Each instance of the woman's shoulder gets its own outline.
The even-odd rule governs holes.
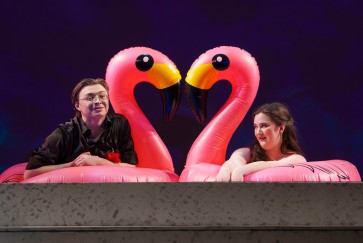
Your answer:
[[[307,161],[306,158],[302,155],[295,152],[289,152],[291,153],[287,153],[282,159],[289,159],[289,160],[291,159],[298,162],[305,162]]]
[[[297,153],[292,151],[288,151],[285,155],[284,153],[284,158],[297,154]]]
[[[294,155],[303,156],[298,153],[294,151],[288,151],[284,153],[284,157],[289,157]]]
[[[246,161],[248,160],[249,162],[251,155],[252,151],[251,150],[249,147],[244,147],[240,148],[236,150],[232,153],[232,156],[241,156],[246,159]]]
[[[244,147],[236,149],[233,153],[249,153],[247,154],[251,153],[252,149],[251,151],[251,148],[247,147]]]

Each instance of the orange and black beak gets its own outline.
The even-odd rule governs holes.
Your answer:
[[[168,122],[172,120],[178,107],[180,103],[181,95],[181,90],[180,81],[181,77],[178,69],[170,65],[158,63],[155,63],[149,71],[148,69],[147,75],[150,82],[152,84],[158,89],[162,97],[163,105],[163,119]]]
[[[187,101],[191,108],[199,123],[203,124],[206,120],[207,116],[207,98],[208,92],[216,81],[218,76],[218,70],[215,69],[212,64],[202,64],[191,68],[188,72],[186,79],[185,94],[186,92]]]

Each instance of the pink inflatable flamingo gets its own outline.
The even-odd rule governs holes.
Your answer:
[[[186,80],[187,84],[186,89],[188,100],[195,115],[200,122],[204,122],[206,117],[206,99],[208,90],[219,80],[226,80],[230,82],[232,87],[231,94],[224,105],[196,139],[191,148],[187,157],[186,165],[180,177],[179,181],[183,182],[198,181],[214,181],[220,167],[226,159],[226,152],[228,144],[234,132],[245,116],[255,98],[258,89],[260,77],[258,67],[254,58],[247,52],[236,47],[222,46],[210,50],[200,56],[192,65],[188,73]],[[312,162],[288,166],[271,168],[245,176],[244,181],[361,181],[360,177],[356,167],[347,161],[337,160],[329,160],[331,161]]]
[[[258,67],[254,58],[247,52],[235,47],[222,46],[210,50],[200,56],[192,65],[187,75],[186,81],[187,83],[186,90],[189,102],[195,115],[200,122],[204,122],[206,118],[206,97],[208,91],[214,84],[220,80],[226,80],[230,82],[232,87],[231,94],[226,102],[197,138],[194,142],[188,154],[185,168],[181,174],[180,181],[198,181],[213,180],[221,165],[224,163],[228,144],[234,132],[245,116],[256,96],[260,79]],[[210,171],[213,167],[214,171]]]
[[[114,109],[118,113],[125,115],[129,121],[136,151],[139,159],[138,167],[151,168],[174,172],[173,162],[167,148],[136,102],[134,95],[134,89],[137,84],[141,82],[147,82],[159,89],[162,95],[164,103],[164,119],[168,121],[172,118],[179,103],[180,97],[180,82],[181,77],[173,62],[167,58],[164,54],[152,49],[144,47],[137,47],[124,50],[120,52],[111,59],[107,68],[106,76],[106,80],[110,88],[110,99]]]

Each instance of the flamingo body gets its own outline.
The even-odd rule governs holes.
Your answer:
[[[204,90],[208,90],[217,82],[221,80],[226,80],[230,82],[232,87],[231,94],[226,102],[197,138],[194,142],[187,156],[186,167],[198,163],[209,163],[222,165],[225,160],[226,152],[228,144],[233,134],[245,116],[254,100],[257,93],[260,78],[257,64],[254,58],[247,52],[236,47],[222,46],[210,50],[200,56],[192,65],[187,76],[186,81],[189,85]],[[220,71],[215,68],[212,63],[214,56],[217,60],[219,55],[223,55],[229,58],[229,64],[227,69]]]
[[[152,168],[174,172],[173,162],[168,150],[159,136],[136,102],[134,95],[134,90],[136,85],[141,82],[148,82],[158,89],[161,90],[175,86],[179,88],[179,82],[181,78],[180,74],[174,63],[162,53],[153,49],[144,47],[135,47],[121,51],[112,58],[108,65],[106,73],[106,80],[110,89],[110,100],[115,111],[126,116],[130,124],[131,131],[139,161],[137,167]],[[146,71],[140,70],[135,63],[141,55],[147,55],[153,59],[153,64],[151,68]],[[177,91],[176,101],[173,105],[175,108],[166,107],[166,112],[172,113],[166,117],[167,120],[174,115],[175,110],[179,103],[180,95],[180,91]]]

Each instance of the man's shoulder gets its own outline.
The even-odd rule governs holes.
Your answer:
[[[77,117],[75,117],[66,122],[59,124],[57,128],[62,131],[68,133],[72,132],[75,128],[78,129],[79,125],[78,126],[79,122],[77,119]]]
[[[112,120],[127,120],[125,116],[121,114],[117,113],[111,113],[113,114],[108,114],[109,118]]]
[[[77,127],[72,118],[70,121],[63,123],[59,124],[56,128],[50,135],[49,133],[47,140],[51,141],[55,141],[67,139],[73,136],[75,129],[75,127]]]

